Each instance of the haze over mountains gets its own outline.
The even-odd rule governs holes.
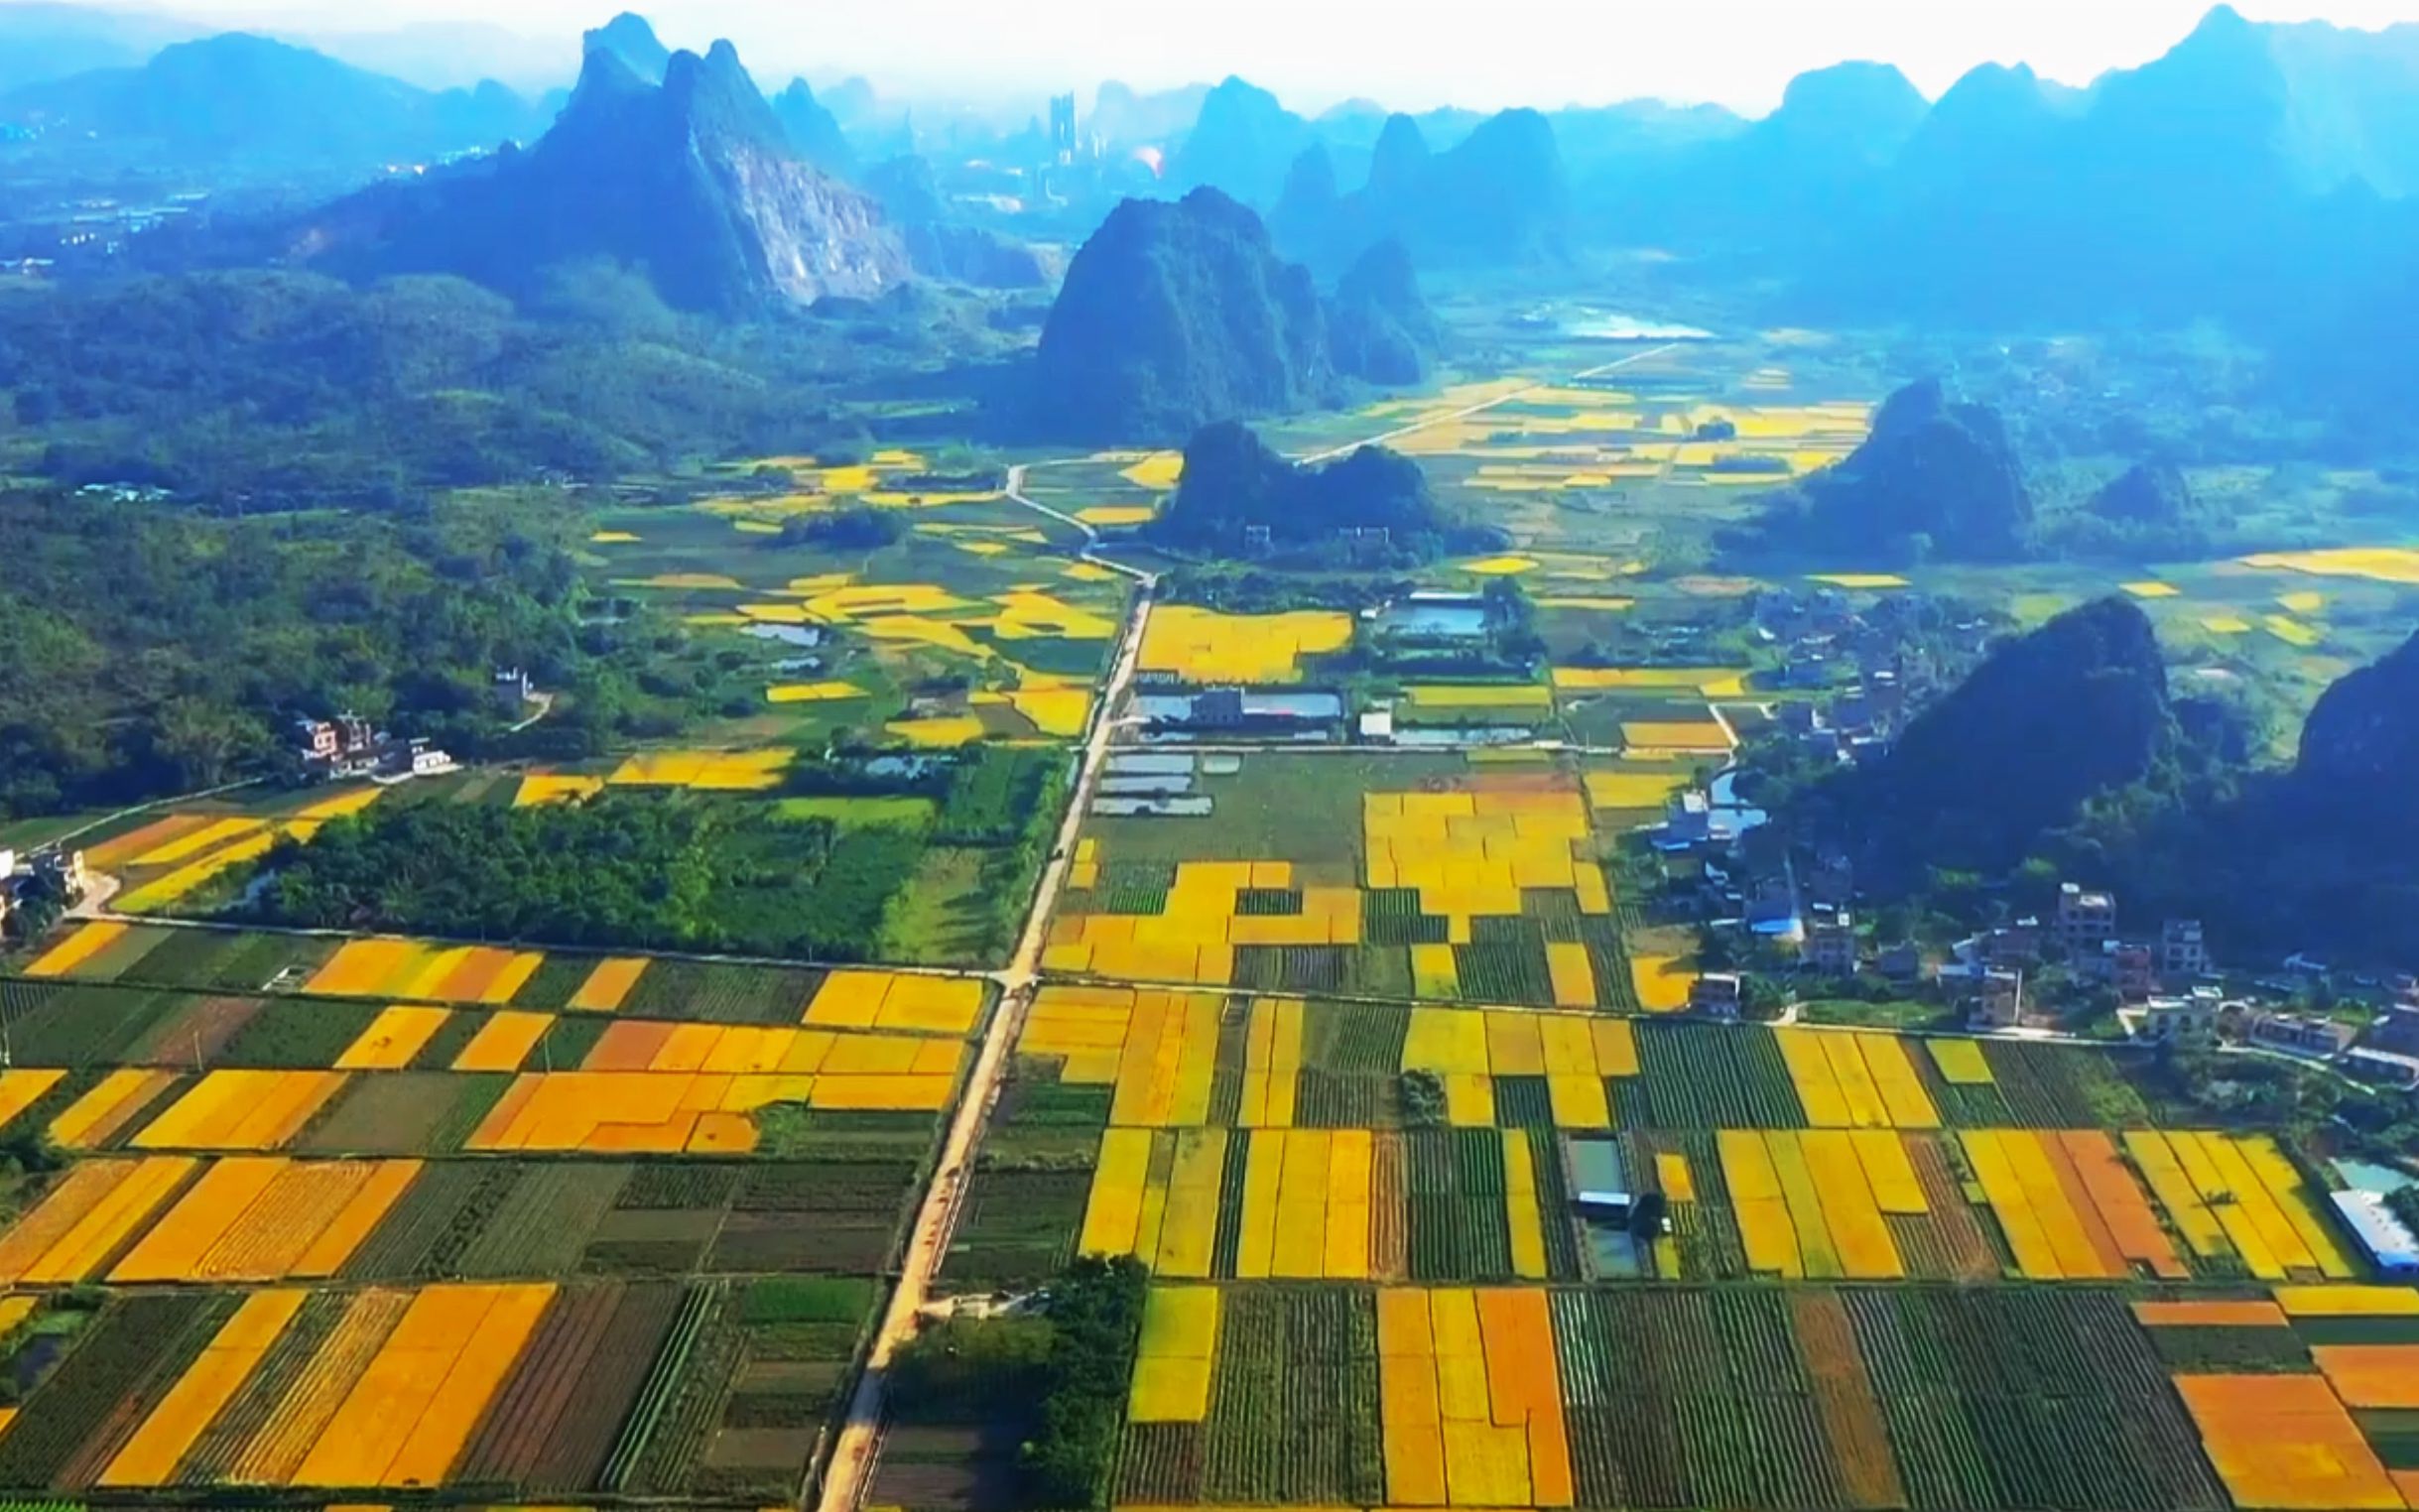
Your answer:
[[[103,67],[19,86],[0,95],[0,119],[119,156],[162,164],[228,165],[283,168],[329,164],[367,174],[382,165],[483,150],[499,142],[538,134],[553,114],[552,105],[492,83],[438,93],[348,65],[319,53],[249,34],[231,33],[169,45],[140,63]]]
[[[1766,290],[1777,312],[1814,318],[2057,323],[2115,307],[2152,323],[2222,315],[2293,349],[2309,350],[2406,320],[2419,240],[2419,26],[2374,33],[2250,23],[2222,6],[2164,58],[2077,91],[1995,63],[1977,68],[1933,102],[1888,64],[1846,63],[1802,75],[1765,119],[1652,103],[1411,117],[1359,100],[1308,118],[1244,79],[1152,96],[1105,84],[1082,129],[1158,195],[1213,187],[1266,218],[1278,252],[1334,279],[1373,245],[1398,240],[1422,269],[1518,265],[1624,247],[1672,253],[1713,276]],[[360,183],[394,162],[431,162],[543,138],[561,105],[492,85],[434,94],[284,44],[231,35],[172,46],[143,62],[23,84],[0,95],[0,122],[78,148],[109,146],[142,165],[314,160]],[[969,218],[913,164],[884,161],[920,128],[862,83],[818,94],[802,78],[772,92],[766,110],[714,111],[719,142],[775,143],[826,176],[882,183],[892,239],[930,276],[1017,288],[1047,274],[1013,239],[1080,240],[1110,214],[1116,197],[1016,196],[1033,230],[998,216]],[[328,268],[462,267],[511,288],[510,263],[587,249],[655,266],[670,256],[639,233],[654,187],[615,171],[630,246],[586,223],[541,230],[535,251],[474,253],[421,222],[478,202],[478,181],[525,187],[533,170],[507,153],[366,227],[359,203],[328,213],[297,249]],[[813,233],[780,232],[747,280],[672,276],[681,303],[726,309],[759,293],[852,290],[895,260]],[[673,57],[641,17],[622,16],[585,39],[641,84],[663,84]],[[13,51],[20,73],[126,55],[137,45],[97,24]],[[592,54],[578,93],[589,107],[566,141],[525,156],[546,165],[577,161],[576,139],[605,137]],[[801,211],[852,227],[856,201],[791,186]],[[954,155],[980,158],[983,127],[953,121]],[[40,40],[35,23],[0,9],[0,30]],[[727,83],[735,56],[707,70]]]

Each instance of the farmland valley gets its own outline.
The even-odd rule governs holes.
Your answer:
[[[2419,422],[2404,381],[2419,246],[2415,30],[2180,14],[2141,45],[1943,15],[1930,59],[1845,0],[1793,21],[1562,13],[1543,48],[1511,13],[1332,47],[1342,4],[1211,24],[1080,8],[743,7],[612,18],[580,37],[446,0],[293,4],[255,35],[203,0],[0,6],[0,1508],[813,1509],[817,1512],[1798,1512],[2419,1510]]]

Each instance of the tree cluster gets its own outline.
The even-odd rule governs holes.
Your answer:
[[[290,720],[350,712],[471,752],[497,737],[504,721],[489,693],[496,668],[520,666],[554,689],[582,677],[605,645],[581,632],[575,613],[583,592],[568,551],[571,513],[549,507],[451,507],[379,518],[320,514],[230,521],[104,499],[31,493],[0,496],[0,816],[110,806],[208,787],[269,770],[289,743]]]
[[[583,804],[521,809],[440,804],[386,806],[324,828],[311,841],[284,840],[262,862],[263,879],[241,911],[263,922],[292,927],[433,933],[573,946],[665,948],[828,959],[867,959],[879,948],[886,905],[913,873],[923,845],[910,831],[885,827],[841,828],[826,820],[773,819],[759,803],[609,793]]]

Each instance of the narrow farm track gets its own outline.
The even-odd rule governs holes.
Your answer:
[[[1005,990],[988,1027],[917,1214],[897,1281],[826,1469],[818,1505],[826,1512],[852,1512],[865,1502],[878,1452],[888,1366],[898,1346],[912,1336],[957,1220],[981,1131],[996,1099],[1012,1047],[1037,988],[1049,925],[1070,873],[1078,835],[1111,750],[1114,711],[1136,675],[1156,578],[1103,561],[1103,565],[1137,577],[1140,586],[1110,674],[1095,701],[1076,783],[1011,962],[996,978]],[[1022,467],[1012,470],[1008,492],[1021,500]],[[1057,518],[1070,519],[1038,505],[1031,506]]]
[[[1457,411],[1427,417],[1384,433],[1297,458],[1301,464],[1315,464],[1335,460],[1364,446],[1386,444],[1443,426],[1466,420],[1556,386],[1558,382],[1580,382],[1600,377],[1677,349],[1681,342],[1667,342],[1571,375],[1568,379],[1537,382]]]

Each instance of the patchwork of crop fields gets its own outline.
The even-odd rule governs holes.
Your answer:
[[[1045,967],[1060,975],[1356,996],[1623,1010],[1641,1007],[1604,864],[1612,841],[1598,834],[1581,775],[1554,764],[1407,754],[1375,757],[1257,754],[1236,759],[1226,771],[1184,775],[1209,812],[1183,816],[1092,815],[1049,940]]]
[[[2316,1170],[2258,1131],[2169,1123],[2124,1055],[2063,1045],[1682,1022],[1695,964],[1620,894],[1621,839],[1772,713],[1712,644],[1669,666],[1613,665],[1622,627],[1754,591],[1750,580],[1665,570],[1657,555],[1745,516],[1757,491],[1845,456],[1868,429],[1869,408],[1706,346],[1560,383],[1501,378],[1268,432],[1298,453],[1395,429],[1447,497],[1480,505],[1513,545],[1436,569],[1437,584],[1521,583],[1549,655],[1527,683],[1445,669],[1388,692],[1406,744],[1386,753],[1120,751],[1082,833],[939,1282],[961,1294],[1045,1285],[1078,1255],[1130,1256],[1151,1280],[1107,1500],[1115,1508],[2196,1509],[2419,1508],[2419,1289],[2373,1284]],[[812,1480],[989,1012],[974,978],[112,923],[70,927],[0,989],[0,1140],[38,1157],[0,1182],[0,1494],[103,1505],[791,1504]],[[618,594],[680,616],[713,652],[716,716],[680,748],[379,793],[193,804],[93,844],[122,913],[154,918],[222,894],[270,846],[379,802],[563,803],[612,788],[751,796],[787,816],[931,830],[930,797],[772,796],[795,749],[852,729],[921,748],[1080,737],[1128,604],[1117,574],[1065,556],[1074,534],[910,451],[838,465],[797,456],[722,470],[711,497],[601,517],[587,564]],[[2116,585],[2225,667],[2266,679],[2320,667],[2413,579],[2409,554],[2377,549],[2079,584],[2066,567],[1998,572],[1808,563],[1807,588],[1969,593],[2027,619]],[[1146,688],[1321,684],[1357,635],[1351,615],[1159,606],[1139,655]],[[891,1436],[874,1501],[911,1512],[986,1512],[1017,1447],[919,1424]],[[1031,493],[1110,533],[1147,522],[1179,478],[1180,457],[1133,451],[1037,468]],[[793,544],[813,520],[860,506],[896,513],[899,539],[861,552]],[[1558,733],[1588,755],[1418,746]]]
[[[843,726],[876,727],[915,745],[955,746],[982,737],[1066,740],[1081,734],[1112,635],[1124,612],[1125,584],[1115,574],[1062,554],[1073,531],[999,498],[995,483],[938,480],[915,453],[891,450],[872,463],[826,467],[805,458],[782,458],[732,474],[733,491],[681,510],[649,509],[607,519],[589,542],[595,568],[613,587],[674,612],[728,660],[745,661],[754,686],[733,697],[762,701],[755,713],[728,714],[701,729],[708,744],[795,745]],[[904,529],[896,541],[876,548],[823,551],[807,540],[777,553],[761,549],[788,524],[857,506],[898,513]],[[948,709],[934,710],[924,689],[944,678],[968,685]],[[667,780],[644,766],[615,775],[622,781]]]
[[[1154,1275],[1111,1498],[1118,1506],[1946,1508],[2396,1507],[2419,1495],[2419,1290],[2371,1286],[2316,1176],[2261,1134],[2162,1126],[2122,1055],[2071,1046],[1702,1024],[1569,1012],[1399,1005],[1060,982],[1045,988],[1025,1022],[944,1281],[970,1290],[1036,1282],[1078,1253],[1136,1256]],[[1604,1214],[1609,1195],[1653,1196],[1670,1225],[1642,1232]]]
[[[0,1074],[0,1138],[47,1141],[64,1164],[19,1182],[0,1235],[0,1352],[12,1389],[0,1416],[0,1489],[107,1504],[235,1495],[282,1502],[406,1495],[480,1502],[542,1496],[753,1506],[794,1497],[823,1450],[827,1426],[847,1387],[988,1000],[980,980],[867,970],[820,970],[109,924],[75,926],[0,990],[10,1056]]]

